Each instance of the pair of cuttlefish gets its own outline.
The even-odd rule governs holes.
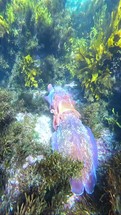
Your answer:
[[[78,160],[82,162],[83,164],[83,168],[81,171],[80,177],[78,178],[71,178],[70,180],[71,190],[74,194],[81,195],[84,193],[84,189],[89,195],[93,193],[96,182],[96,171],[98,162],[97,147],[95,139],[92,132],[90,128],[83,125],[81,120],[80,118],[80,114],[75,108],[74,102],[70,94],[63,89],[64,88],[56,87],[55,88],[50,84],[49,83],[48,88],[49,94],[45,98],[48,102],[50,105],[50,110],[52,114],[53,112],[53,127],[55,130],[52,136],[52,150],[57,151],[63,155],[69,157],[74,160]]]

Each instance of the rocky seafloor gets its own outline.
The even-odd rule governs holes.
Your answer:
[[[41,174],[35,174],[34,169],[42,160],[46,159],[45,153],[51,153],[51,137],[53,132],[52,123],[52,117],[48,109],[45,102],[45,110],[41,111],[40,114],[35,112],[22,112],[16,111],[14,118],[14,122],[24,126],[25,131],[22,135],[26,135],[26,132],[32,132],[32,138],[30,141],[31,145],[27,144],[27,149],[25,148],[22,153],[26,153],[21,157],[16,159],[16,156],[13,155],[9,161],[4,160],[0,165],[1,174],[1,189],[2,187],[0,202],[0,214],[23,214],[20,209],[15,213],[15,209],[17,204],[21,205],[22,193],[29,191],[33,189],[32,186],[35,189],[40,186],[41,182]],[[116,145],[115,133],[107,127],[102,126],[96,138],[97,145],[98,151],[98,159],[97,180],[97,184],[94,193],[91,198],[95,202],[97,197],[94,196],[100,196],[101,200],[98,199],[98,201],[104,201],[106,195],[109,195],[105,191],[107,184],[106,177],[107,177],[110,165],[110,160],[118,154],[120,150],[120,146]],[[80,93],[74,83],[69,84],[63,87],[70,92],[76,103],[77,109],[83,110],[83,99],[80,99]],[[73,196],[70,191],[69,197],[67,194],[67,200],[64,204],[63,209],[68,204],[68,209],[70,214],[76,214],[76,202],[80,202],[80,204],[84,201],[83,197],[79,197]],[[46,93],[45,91],[41,92],[37,91],[30,92],[33,94],[33,103],[36,103],[39,98],[44,100],[44,97]],[[12,150],[16,152],[17,144],[26,140],[22,140],[23,137],[21,136],[19,142],[14,144],[14,149]],[[93,211],[91,214],[101,214],[102,212]],[[120,201],[119,194],[117,198],[118,199],[116,204],[119,205]],[[87,210],[91,207],[87,204]],[[35,214],[30,212],[25,214]],[[44,148],[44,154],[41,149]],[[120,210],[119,206],[116,207]],[[22,144],[21,147],[25,147]],[[57,213],[61,215],[61,212]],[[88,212],[84,214],[89,214]],[[82,119],[83,122],[83,116]],[[27,153],[24,152],[27,151]]]

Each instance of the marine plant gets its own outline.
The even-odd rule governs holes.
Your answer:
[[[47,2],[34,0],[34,1],[15,0],[11,0],[11,1],[7,3],[3,16],[8,24],[9,28],[9,34],[4,43],[9,49],[5,58],[6,62],[12,56],[13,61],[10,62],[10,71],[12,68],[12,74],[14,73],[14,83],[18,86],[20,85],[15,83],[19,79],[22,86],[23,84],[25,76],[29,78],[26,82],[25,80],[26,86],[32,86],[37,87],[37,82],[35,82],[37,75],[38,69],[34,67],[29,71],[29,75],[25,74],[25,70],[21,68],[22,74],[20,78],[16,79],[18,73],[17,70],[20,66],[21,62],[16,60],[21,56],[25,56],[29,55],[36,60],[36,56],[43,57],[44,66],[46,64],[45,59],[48,54],[48,52],[53,54],[51,57],[53,58],[55,54],[62,51],[64,42],[66,39],[66,35],[70,33],[69,26],[69,22],[70,18],[68,18],[68,23],[65,24],[65,26],[60,24],[58,26],[57,23],[61,21],[59,21],[60,17],[64,25],[64,21],[60,14],[60,6],[62,11],[64,7],[64,2],[55,0]],[[61,59],[61,63],[56,57],[55,63],[58,64],[59,68],[64,70],[64,65]],[[44,68],[43,76],[47,78],[47,72],[52,74],[49,76],[53,76],[53,71],[48,71]],[[55,68],[54,73],[58,73],[55,78],[61,76],[62,78],[62,73]],[[57,20],[53,19],[55,15],[57,16]],[[59,44],[62,37],[61,48]],[[23,63],[25,61],[22,59]],[[41,73],[39,70],[39,74]],[[0,54],[3,55],[4,53]],[[56,14],[55,13],[56,10]]]
[[[29,213],[34,214],[35,208],[35,201],[33,193],[32,195],[27,195],[29,194],[25,193],[25,203],[22,203],[21,206],[17,205],[17,209],[16,210],[15,215],[18,215],[31,214]]]
[[[7,6],[6,12],[7,22],[11,24],[15,22],[19,22],[20,26],[27,23],[25,22],[28,20],[28,14],[29,16],[31,12],[32,17],[33,21],[34,19],[35,21],[36,26],[38,23],[45,24],[43,25],[47,26],[51,25],[52,21],[51,15],[48,10],[47,7],[44,6],[44,4],[41,4],[43,3],[35,0],[33,1],[25,0],[14,0],[12,1]],[[30,17],[29,19],[31,19],[31,15]]]
[[[6,168],[8,165],[10,169],[10,165],[11,167],[12,165],[13,160],[18,166],[20,165],[21,167],[23,159],[23,163],[26,157],[33,153],[34,154],[37,149],[38,145],[34,145],[34,134],[33,130],[32,125],[28,126],[28,121],[27,116],[26,119],[25,118],[24,122],[16,122],[15,120],[8,125],[5,125],[5,129],[1,132],[0,143],[0,156],[1,162],[5,164]],[[11,159],[12,157],[12,161]]]
[[[88,32],[88,37],[74,38],[75,37],[70,38],[68,42],[66,47],[67,55],[66,59],[69,58],[69,53],[71,52],[70,58],[70,62],[66,66],[72,75],[77,77],[81,81],[81,85],[84,89],[85,95],[90,101],[97,100],[101,98],[109,96],[112,92],[112,88],[115,83],[114,75],[110,69],[109,64],[104,62],[110,62],[112,58],[113,54],[112,50],[109,48],[113,46],[120,48],[120,21],[121,19],[120,14],[120,10],[121,0],[116,9],[113,11],[111,17],[106,4],[101,5],[101,10],[95,13],[93,20],[94,20],[94,24],[91,28],[89,34]],[[109,25],[109,29],[105,29],[105,25]],[[112,38],[115,38],[115,44]]]
[[[8,70],[10,65],[8,63],[5,59],[3,55],[0,55],[0,72],[2,77],[2,73],[4,75],[6,71],[7,73],[7,69]]]
[[[118,111],[117,113],[113,107],[112,110],[112,116],[108,117],[105,117],[105,121],[106,119],[108,123],[108,125],[112,127],[113,130],[115,125],[116,126],[120,128],[121,128],[121,125],[119,121],[118,121],[120,117],[119,116]]]
[[[9,129],[9,125],[12,123],[13,119],[13,105],[11,104],[11,100],[13,97],[12,93],[11,93],[4,89],[0,89],[0,163],[2,163],[4,159],[6,163],[7,163],[11,156],[12,152],[12,144],[13,138],[12,140],[11,135],[8,131]],[[7,136],[7,131],[10,134],[8,135]]]
[[[94,97],[97,101],[99,99],[101,95],[108,95],[109,91],[108,90],[112,88],[113,80],[110,75],[111,73],[108,67],[107,68],[106,67],[104,72],[102,72],[101,68],[103,65],[103,60],[105,57],[105,52],[102,44],[97,45],[94,43],[93,47],[89,46],[85,39],[81,38],[82,39],[70,39],[70,41],[72,45],[72,53],[71,58],[73,63],[69,64],[67,64],[67,67],[73,76],[76,76],[81,82],[81,86],[84,87],[85,91],[85,96],[91,101]],[[107,56],[108,60],[109,56]]]
[[[45,7],[41,2],[37,4],[36,5],[34,11],[35,23],[37,26],[40,25],[48,26],[52,25],[52,18],[50,13],[47,8],[48,7]]]
[[[66,211],[66,215],[81,215],[79,214],[84,215],[96,214],[97,212],[97,207],[95,203],[94,205],[94,203],[90,196],[86,195],[83,196],[77,201],[75,203],[74,207],[73,207],[69,210]]]
[[[93,131],[96,138],[98,138],[99,137],[104,126],[105,119],[109,117],[109,114],[107,108],[107,102],[104,101],[100,99],[101,100],[91,103],[90,102],[85,104],[85,105],[81,107],[81,111],[82,117],[84,124],[88,125]]]
[[[110,35],[107,42],[109,48],[114,47],[116,47],[121,48],[121,28],[120,30],[121,24],[120,26],[121,18],[121,0],[119,0],[119,3],[117,9],[118,10],[112,11],[111,16],[110,27],[109,25],[110,29]]]
[[[0,38],[4,37],[5,33],[9,33],[9,30],[8,25],[6,21],[3,17],[4,16],[0,15]]]
[[[22,73],[24,77],[25,85],[27,87],[38,87],[38,83],[36,79],[35,79],[37,75],[38,71],[36,67],[34,66],[34,62],[33,58],[29,55],[26,55],[23,59],[21,63],[21,73]]]
[[[15,117],[14,116],[16,112],[15,104],[13,100],[13,94],[4,89],[0,89],[0,163],[4,163],[5,165],[9,165],[9,167],[12,165],[13,159],[17,165],[22,165],[21,160],[22,157],[23,162],[28,155],[33,154],[38,151],[38,145],[34,143],[34,136],[35,134],[33,125],[34,126],[35,120],[31,121],[31,118],[30,118],[26,116],[25,117],[23,122],[17,122]]]
[[[7,167],[13,155],[13,151],[12,149],[14,146],[14,134],[10,132],[13,130],[11,130],[11,126],[9,125],[8,127],[1,132],[0,141],[0,163],[4,163],[4,166]]]
[[[41,172],[42,176],[46,178],[46,183],[48,184],[48,188],[49,190],[57,186],[57,183],[61,183],[64,184],[62,182],[69,177],[78,177],[79,174],[80,176],[80,171],[78,171],[84,167],[80,161],[71,161],[71,160],[67,158],[63,158],[58,152],[55,152],[48,157],[47,156],[47,160],[43,160],[38,166],[37,171]],[[69,183],[67,181],[67,183],[69,187]],[[51,170],[51,171],[48,170],[52,169]],[[68,187],[67,188],[68,190]]]
[[[16,205],[14,202],[13,207],[14,213],[22,215],[23,211],[30,214],[43,214],[56,213],[63,214],[65,210],[64,205],[71,194],[70,189],[69,183],[69,179],[74,176],[78,176],[80,170],[80,166],[82,169],[82,163],[78,161],[73,161],[67,158],[63,158],[61,155],[56,152],[52,154],[46,154],[45,152],[44,158],[33,166],[29,165],[28,168],[24,169],[20,171],[20,177],[19,175],[18,177],[19,183],[20,195],[17,200],[17,201]],[[22,175],[24,176],[22,178],[21,175]],[[40,149],[40,153],[42,153],[41,151]]]
[[[14,13],[14,6],[13,8],[12,4],[7,4],[6,13],[6,17],[7,21],[9,24],[9,25],[13,24],[16,18],[15,14]]]
[[[13,0],[7,4],[6,9],[4,15],[8,24],[10,30],[10,34],[9,36],[13,38],[12,43],[11,45],[11,38],[9,43],[11,52],[11,54],[13,50],[14,56],[12,57],[16,58],[17,55],[15,55],[16,51],[14,49],[21,51],[17,54],[19,55],[24,56],[21,62],[19,61],[20,64],[19,67],[21,71],[19,74],[19,76],[21,72],[21,85],[25,79],[25,83],[26,87],[37,87],[38,85],[36,78],[38,74],[38,72],[40,76],[41,72],[34,64],[36,64],[33,59],[29,59],[34,56],[34,59],[36,59],[36,53],[38,54],[44,46],[48,47],[48,39],[46,35],[50,30],[52,26],[53,20],[51,14],[48,7],[46,6],[45,6],[44,2],[35,0],[31,1],[27,0],[27,1],[22,0],[16,1],[17,0]],[[15,62],[14,66],[12,65],[13,69],[15,72],[14,77],[17,77],[17,70],[16,72],[14,68],[15,68],[17,64],[15,59],[14,63]],[[35,57],[33,54],[35,51]],[[14,82],[15,82],[15,78],[14,78]],[[50,36],[49,39],[50,41]]]
[[[58,12],[59,14],[61,10],[62,11],[65,7],[65,1],[63,0],[42,0],[42,2],[45,6],[46,4],[46,6],[50,12],[51,12],[52,16],[57,16]]]
[[[13,117],[13,108],[11,104],[11,101],[12,97],[11,93],[4,89],[0,89],[0,131],[1,133],[4,128],[5,125],[6,127],[6,124],[9,124],[9,121],[10,123]]]
[[[6,3],[7,4],[9,0],[4,0],[6,1],[0,0],[0,13],[2,14],[6,7]]]
[[[33,3],[30,1],[28,0],[24,1],[26,0],[21,0],[15,1],[17,0],[12,0],[11,2],[7,4],[6,10],[6,14],[7,20],[10,25],[14,23],[15,21],[19,21],[19,24],[21,24],[22,18],[24,22],[25,21],[26,13],[30,8],[30,6],[33,10]]]
[[[20,42],[21,44],[20,50],[21,49],[26,55],[26,51],[31,49],[33,48],[32,46],[34,45],[34,49],[36,49],[38,44],[38,40],[39,40],[39,44],[41,44],[41,36],[43,36],[43,32],[47,30],[52,24],[52,19],[51,14],[46,6],[40,1],[36,1],[38,0],[31,1],[27,0],[27,1],[22,0],[16,1],[17,0],[13,0],[9,3],[8,3],[6,8],[5,15],[12,36],[14,36],[14,44],[20,46]],[[35,38],[37,38],[37,41],[35,45],[35,42]]]
[[[121,189],[121,152],[120,152],[115,155],[114,156],[111,160],[109,165],[107,178],[108,182],[107,192],[109,193],[111,206],[110,215],[111,213],[115,215],[116,214],[121,214],[121,195],[120,197]]]
[[[54,55],[48,55],[43,62],[41,66],[41,68],[42,72],[41,77],[43,84],[54,83],[61,85],[61,84],[65,83],[66,79],[65,81],[65,73],[66,75],[65,67],[63,63],[63,61],[58,58],[54,57]]]
[[[42,50],[46,49],[48,50],[50,48],[51,44],[52,33],[51,30],[52,32],[53,23],[53,19],[50,11],[42,1],[38,1],[37,4],[35,4],[32,17],[34,27],[34,31],[36,31],[36,36],[38,40],[38,44],[43,47]]]

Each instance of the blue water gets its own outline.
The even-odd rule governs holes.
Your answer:
[[[30,213],[32,215],[48,215],[53,214],[58,215],[67,214],[62,212],[66,206],[76,205],[77,198],[79,201],[80,214],[87,214],[94,215],[121,214],[121,200],[120,196],[121,190],[121,182],[120,178],[121,164],[121,55],[121,9],[119,6],[119,16],[117,17],[118,12],[117,8],[121,0],[0,0],[0,215],[14,215],[14,209],[16,212],[16,206],[25,204],[25,193],[29,194],[34,194],[37,210],[41,208],[39,204],[42,202],[44,212]],[[70,144],[77,142],[80,148],[76,147],[71,151],[72,155],[78,153],[78,149],[88,149],[89,135],[90,137],[90,142],[94,143],[84,155],[88,155],[93,150],[92,157],[94,161],[93,170],[92,185],[88,179],[90,189],[87,193],[92,195],[85,195],[84,187],[86,187],[86,183],[84,180],[81,191],[75,192],[78,196],[73,196],[70,186],[67,179],[68,173],[63,177],[63,160],[58,168],[58,161],[54,160],[54,165],[49,166],[49,170],[47,173],[49,162],[46,163],[52,154],[54,149],[61,152],[60,144],[64,149],[62,154],[68,155],[72,148]],[[59,112],[59,108],[62,104],[62,110],[71,111],[68,107],[69,103],[63,107],[64,102],[59,101],[54,103],[55,90],[50,91],[49,97],[47,94],[47,88],[48,84],[52,84],[55,89],[61,89],[60,93],[67,91],[74,102],[72,103],[79,114],[79,126],[75,126],[76,119],[70,116],[66,118],[65,112]],[[60,170],[61,165],[62,171],[57,182],[57,176]],[[68,214],[75,214],[77,210],[73,209]],[[81,126],[81,121],[86,130],[80,130]],[[44,168],[39,168],[42,159]],[[80,161],[83,154],[83,150],[79,154]],[[89,161],[90,156],[83,159]],[[94,135],[95,139],[88,128],[89,127]],[[67,202],[72,198],[72,204]],[[52,186],[47,184],[49,179]],[[47,176],[52,171],[52,175]],[[75,135],[70,136],[71,132]],[[47,99],[50,105],[47,105]],[[43,176],[45,172],[47,177]],[[75,182],[75,191],[77,187]],[[58,129],[54,131],[55,127]]]
[[[79,6],[79,8],[83,7],[84,3],[88,1],[89,0],[67,0],[66,3],[66,5],[65,5],[67,9],[71,10],[69,11],[75,11]]]

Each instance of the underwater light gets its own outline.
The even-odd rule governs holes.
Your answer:
[[[67,0],[66,3],[66,5],[65,5],[67,9],[71,10],[69,11],[74,11],[80,7],[86,2],[88,1],[86,0]]]

